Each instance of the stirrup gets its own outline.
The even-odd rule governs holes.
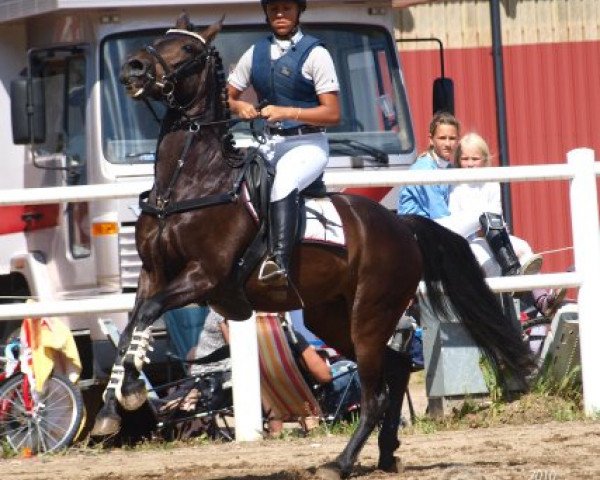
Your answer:
[[[275,262],[273,258],[263,261],[258,274],[258,280],[262,282],[274,285],[280,285],[284,286],[288,284],[287,276],[287,272],[283,269]]]

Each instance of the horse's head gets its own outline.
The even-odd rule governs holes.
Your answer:
[[[130,96],[135,99],[142,99],[148,97],[165,102],[170,107],[184,111],[194,107],[195,101],[206,97],[211,88],[219,87],[214,84],[219,73],[223,78],[221,61],[211,42],[220,30],[224,18],[200,32],[195,32],[187,14],[183,12],[178,19],[174,28],[167,31],[165,35],[129,57],[122,67],[120,78]]]

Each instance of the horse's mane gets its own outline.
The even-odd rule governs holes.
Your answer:
[[[213,123],[219,132],[222,152],[228,164],[233,168],[239,167],[238,163],[243,154],[235,145],[233,135],[230,131],[230,122],[232,119],[231,111],[229,107],[226,78],[222,58],[218,50],[211,44],[206,45],[208,57],[213,60],[207,63],[207,68],[210,69],[209,73],[214,83],[214,90],[212,96],[212,100],[209,104],[208,124]],[[158,143],[159,145],[164,135],[173,130],[173,125],[182,125],[178,121],[165,123],[164,118],[163,119],[158,137]]]
[[[230,125],[228,121],[232,118],[229,106],[225,72],[221,56],[217,49],[212,45],[208,47],[211,51],[214,59],[214,72],[215,88],[218,93],[215,97],[216,98],[215,107],[215,119],[221,119],[225,121],[222,125],[222,134],[221,138],[222,150],[225,157],[238,160],[242,154],[239,149],[235,147],[233,135],[230,131]]]

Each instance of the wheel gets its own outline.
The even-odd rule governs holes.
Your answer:
[[[535,317],[522,323],[521,326],[522,330],[525,331],[536,326],[544,325],[548,325],[552,322],[552,318],[545,316],[538,316],[540,317]]]
[[[545,316],[537,316],[522,323],[521,326],[523,333],[523,337],[528,344],[536,360],[539,361],[542,353],[547,334],[547,328],[552,323],[552,318]],[[541,330],[535,327],[547,327]]]
[[[78,431],[82,420],[84,407],[81,393],[77,387],[65,377],[61,375],[54,374],[47,380],[44,390],[36,401],[31,401],[31,394],[29,388],[29,383],[23,374],[17,374],[6,381],[0,388],[0,436],[15,452],[19,452],[28,447],[32,453],[42,454],[59,450],[68,447]]]

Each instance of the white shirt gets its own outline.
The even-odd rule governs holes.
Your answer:
[[[302,67],[302,75],[307,79],[312,81],[315,86],[315,90],[317,95],[330,92],[335,92],[339,91],[339,84],[333,61],[329,52],[323,46],[316,46],[309,53]],[[250,85],[253,52],[254,46],[252,46],[242,55],[235,68],[229,76],[228,83],[240,91],[246,90]],[[302,32],[298,30],[291,40],[282,40],[275,38],[271,46],[271,60],[278,60],[292,45],[298,43],[303,36]]]
[[[481,183],[465,183],[456,185],[451,191],[449,197],[449,207],[450,215],[437,220],[441,224],[466,238],[470,237],[480,229],[479,216],[485,212],[502,214],[502,209],[500,188],[500,184],[496,182],[489,182]]]

